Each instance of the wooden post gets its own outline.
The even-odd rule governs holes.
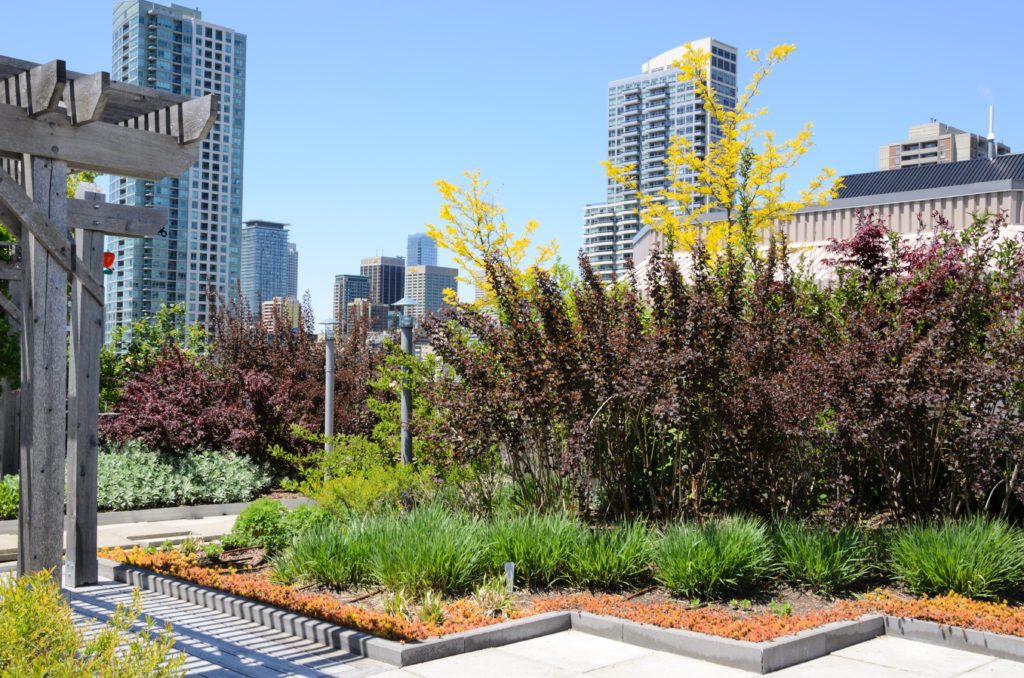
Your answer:
[[[18,574],[50,569],[57,578],[62,564],[62,536],[64,524],[65,448],[66,443],[68,275],[31,231],[26,228],[22,234],[22,305],[23,323],[21,360],[22,367],[21,455]],[[67,238],[67,165],[64,161],[25,156],[24,160],[26,193],[54,226]]]
[[[11,384],[4,380],[0,380],[0,477],[18,473],[20,453],[19,445],[18,416],[20,391],[11,388]]]
[[[84,289],[76,275],[72,282],[71,313],[71,330],[68,397],[67,484],[65,586],[76,587],[98,583],[97,536],[97,497],[99,370],[104,326],[102,305]],[[98,273],[103,267],[103,234],[79,228],[75,230],[75,242],[78,255],[78,267]],[[86,193],[87,198],[96,201],[103,200],[102,194]]]

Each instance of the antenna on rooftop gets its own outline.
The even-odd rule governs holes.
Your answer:
[[[994,106],[990,104],[989,111],[989,131],[987,137],[987,151],[989,160],[994,160],[996,156],[996,146],[994,130]]]

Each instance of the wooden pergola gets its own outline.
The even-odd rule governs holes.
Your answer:
[[[0,295],[0,312],[12,317],[21,334],[21,383],[16,408],[0,403],[0,414],[8,425],[20,416],[20,485],[18,574],[45,569],[60,572],[65,530],[67,555],[65,583],[78,586],[97,582],[97,483],[99,364],[103,335],[103,236],[151,237],[167,224],[167,210],[66,197],[67,173],[81,170],[153,180],[179,176],[199,159],[200,145],[215,123],[220,101],[216,94],[193,99],[112,81],[107,73],[81,74],[67,71],[63,60],[40,64],[0,56],[0,221],[17,237],[15,264],[0,264],[0,280],[9,280],[12,300]]]

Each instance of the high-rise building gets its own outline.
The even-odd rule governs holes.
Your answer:
[[[262,326],[269,332],[275,332],[281,329],[295,329],[300,326],[301,306],[294,297],[275,297],[269,300],[261,302],[261,309],[260,318]]]
[[[192,97],[215,93],[220,94],[220,111],[209,137],[201,143],[200,160],[181,177],[154,182],[122,177],[111,177],[109,196],[112,203],[161,206],[168,208],[168,226],[156,237],[140,239],[108,237],[105,248],[115,254],[119,265],[106,283],[105,326],[108,338],[112,329],[152,314],[165,304],[179,303],[185,306],[187,322],[209,323],[218,297],[234,297],[240,280],[242,211],[246,49],[246,36],[229,28],[204,21],[200,12],[177,5],[166,6],[144,0],[116,0],[113,9],[113,53],[111,79]]]
[[[373,303],[384,304],[389,306],[403,297],[405,293],[405,261],[403,257],[374,256],[361,259],[360,274],[369,278],[370,286],[369,298]]]
[[[888,170],[984,158],[988,155],[986,136],[966,132],[941,122],[933,121],[925,124],[910,126],[908,134],[908,138],[902,141],[879,146],[879,170]],[[1004,144],[996,142],[995,155],[1007,155],[1012,150]]]
[[[409,312],[417,326],[426,313],[435,313],[447,305],[444,294],[444,289],[451,289],[457,293],[458,285],[457,279],[458,269],[445,267],[427,265],[409,266],[406,272],[406,295],[410,298],[416,300],[417,304],[409,308]]]
[[[437,266],[437,249],[435,241],[428,235],[424,233],[416,233],[408,236],[406,266],[427,265]]]
[[[288,273],[287,277],[288,281],[288,296],[298,299],[298,253],[296,244],[288,242]]]
[[[287,224],[258,220],[245,221],[241,234],[241,263],[240,284],[242,300],[246,303],[254,318],[258,317],[262,302],[278,297],[296,298],[296,294],[292,287],[290,278],[293,255],[297,263],[297,252],[288,240]]]
[[[367,331],[374,332],[386,332],[389,328],[389,309],[387,305],[373,303],[367,299],[361,298],[354,300],[347,305],[346,328],[350,332],[356,327],[358,322],[365,322]]]
[[[349,304],[357,299],[370,299],[370,279],[364,275],[341,274],[335,276],[333,302],[333,319],[338,325],[338,331],[343,334],[347,334],[347,309]]]
[[[705,153],[709,144],[720,138],[720,132],[694,91],[693,85],[679,80],[679,71],[672,64],[683,56],[688,46],[706,52],[710,58],[708,77],[723,106],[731,109],[736,103],[737,49],[711,38],[704,38],[662,53],[642,65],[641,74],[608,82],[608,160],[615,165],[633,164],[636,183],[644,193],[652,193],[667,187],[670,180],[665,163],[671,139],[684,136],[698,153]],[[597,273],[606,281],[622,275],[631,256],[631,242],[639,226],[636,199],[627,188],[609,180],[605,202],[587,205],[584,210],[584,250]]]

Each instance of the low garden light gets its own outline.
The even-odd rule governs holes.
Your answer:
[[[407,380],[403,380],[401,392],[401,442],[400,447],[402,464],[411,464],[413,460],[412,438],[409,428],[411,412],[411,400]],[[407,309],[419,305],[418,301],[409,297],[405,297],[392,305],[399,310],[398,323],[401,334],[401,347],[406,354],[411,356],[413,352],[412,331],[414,323],[414,319]],[[408,367],[403,369],[408,375]]]
[[[332,449],[332,438],[334,434],[335,373],[335,327],[338,323],[334,319],[320,323],[324,326],[325,350],[325,391],[324,446],[325,456],[329,455]],[[325,480],[327,471],[325,469]]]

